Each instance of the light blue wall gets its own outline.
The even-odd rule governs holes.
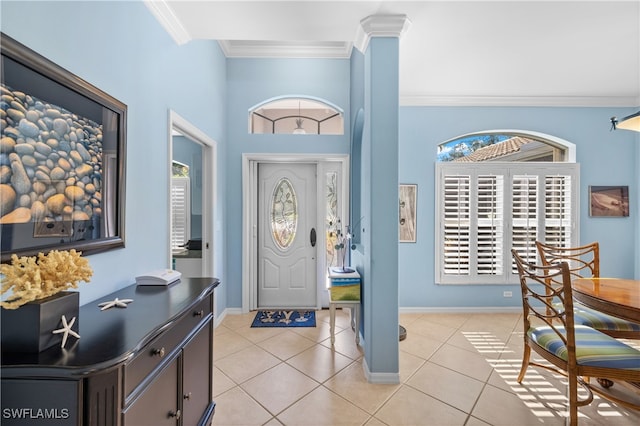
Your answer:
[[[218,309],[241,306],[241,152],[348,153],[352,111],[363,105],[363,80],[353,79],[357,87],[349,87],[351,66],[361,75],[364,57],[356,51],[350,60],[305,60],[225,59],[216,42],[194,41],[178,47],[141,2],[29,2],[1,0],[0,4],[1,30],[128,105],[128,116],[126,248],[88,257],[95,272],[91,284],[81,284],[81,304],[132,283],[135,275],[166,264],[168,257],[168,181],[167,110],[173,109],[218,142],[216,223],[215,274],[224,282],[217,294]],[[518,299],[502,299],[503,287],[446,287],[433,285],[434,163],[437,143],[468,132],[498,128],[527,129],[554,135],[576,144],[581,165],[581,241],[601,241],[603,275],[640,277],[640,208],[640,133],[625,131],[609,132],[609,116],[627,116],[638,108],[503,108],[403,107],[399,111],[399,182],[418,184],[417,244],[399,244],[399,307],[453,307],[518,306]],[[346,136],[248,135],[247,109],[265,99],[285,94],[300,94],[321,97],[345,109]],[[589,218],[586,198],[588,185],[629,185],[632,205],[630,218]],[[373,170],[362,169],[363,177]]]
[[[640,213],[640,132],[635,135],[636,153],[635,160],[635,177],[634,181],[636,184],[635,198],[629,201],[635,205],[635,211]],[[637,216],[634,217],[635,231],[635,278],[640,280],[640,220]],[[633,196],[634,193],[631,189],[630,196]]]
[[[228,183],[225,190],[227,195],[228,232],[227,249],[229,262],[228,269],[228,307],[242,307],[242,208],[242,153],[349,153],[349,61],[345,59],[322,60],[314,59],[291,60],[283,59],[227,59],[228,86],[227,121],[228,134],[227,171]],[[282,95],[303,95],[321,98],[336,105],[344,110],[345,135],[338,135],[248,134],[248,112],[250,108],[265,100]]]
[[[351,202],[350,211],[351,217],[349,223],[355,226],[353,230],[354,234],[354,242],[357,246],[361,240],[362,225],[361,220],[362,216],[361,211],[362,200],[361,185],[363,179],[362,172],[361,156],[364,125],[364,102],[365,94],[364,80],[365,74],[364,67],[365,65],[364,56],[358,49],[353,49],[350,60],[351,81],[350,92],[350,101],[351,121],[350,126],[351,142],[351,192],[350,190]]]
[[[0,4],[1,28],[3,32],[128,105],[126,200],[126,248],[87,257],[95,273],[90,283],[80,285],[81,305],[134,282],[134,277],[149,270],[167,267],[169,258],[168,169],[168,110],[172,109],[218,142],[224,142],[225,130],[225,59],[216,42],[196,41],[178,47],[147,9],[142,2],[16,2],[3,0]],[[215,242],[219,277],[224,281],[224,252],[221,247],[224,229],[222,225]],[[219,194],[224,195],[224,161],[219,164]],[[225,303],[224,285],[218,292],[218,307]],[[218,219],[224,223],[223,198],[217,209]],[[220,143],[219,152],[224,156],[224,145]]]
[[[625,116],[637,110],[625,108],[589,108],[409,107],[401,107],[400,112],[400,182],[418,184],[417,242],[399,244],[399,303],[401,307],[487,307],[520,306],[519,297],[502,298],[503,290],[512,290],[514,295],[518,295],[516,286],[443,286],[434,284],[434,185],[436,148],[438,144],[466,133],[495,129],[517,129],[535,131],[559,137],[577,145],[577,159],[581,168],[580,193],[580,239],[582,243],[600,241],[601,274],[607,276],[637,278],[640,259],[638,232],[639,217],[638,198],[640,181],[638,173],[640,142],[639,133],[628,131],[610,131],[609,116]],[[589,218],[588,185],[629,185],[631,197],[630,218]]]

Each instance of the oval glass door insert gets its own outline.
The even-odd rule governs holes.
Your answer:
[[[271,212],[271,227],[272,235],[277,246],[282,250],[288,249],[293,243],[296,233],[298,221],[298,211],[297,198],[292,183],[288,178],[284,177],[279,180],[275,187],[272,199]]]

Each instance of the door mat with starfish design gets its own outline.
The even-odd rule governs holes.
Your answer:
[[[309,310],[259,310],[256,315],[251,326],[252,327],[315,327],[316,325],[315,311]]]

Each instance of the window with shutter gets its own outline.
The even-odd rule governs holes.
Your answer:
[[[178,251],[187,243],[190,238],[190,219],[191,215],[190,192],[190,179],[187,177],[171,177],[171,219],[172,223],[171,232],[171,247],[172,251]]]
[[[491,162],[475,164],[447,162],[436,164],[436,215],[437,219],[436,240],[436,282],[442,284],[517,284],[517,273],[510,254],[511,248],[515,248],[528,262],[538,262],[535,246],[536,240],[577,246],[578,192],[579,166],[573,163],[503,163]]]

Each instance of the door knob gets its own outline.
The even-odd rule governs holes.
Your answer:
[[[315,228],[312,228],[310,232],[310,242],[312,247],[315,247],[317,238]]]

